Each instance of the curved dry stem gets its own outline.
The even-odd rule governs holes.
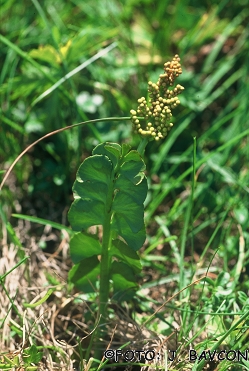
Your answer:
[[[46,138],[59,133],[63,131],[83,125],[88,124],[94,123],[107,121],[111,121],[130,120],[130,117],[115,117],[113,118],[107,118],[90,120],[61,128],[47,134],[37,140],[28,146],[14,161],[10,167],[7,171],[0,185],[0,191],[1,191],[9,175],[16,164],[22,157],[25,154],[33,147],[40,142]]]

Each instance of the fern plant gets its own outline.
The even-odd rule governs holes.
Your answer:
[[[173,124],[171,122],[172,111],[180,102],[177,96],[184,90],[180,84],[173,87],[175,79],[182,73],[180,59],[177,54],[171,61],[164,64],[164,73],[160,75],[157,83],[148,82],[149,102],[143,97],[138,100],[137,110],[131,110],[131,115],[134,131],[143,137],[137,150],[132,150],[128,144],[106,143],[99,144],[93,151],[91,156],[84,160],[78,170],[75,182],[73,186],[74,200],[68,214],[68,219],[75,233],[71,239],[70,244],[71,257],[74,265],[69,274],[69,279],[81,290],[85,292],[92,292],[97,290],[97,282],[99,282],[99,297],[98,310],[100,325],[105,323],[107,317],[107,306],[110,294],[117,300],[129,300],[135,293],[137,288],[136,275],[141,269],[141,264],[137,252],[142,246],[146,237],[144,221],[144,203],[147,193],[147,181],[145,175],[145,164],[143,158],[144,150],[149,140],[158,140],[166,137]],[[96,228],[96,233],[92,233],[92,226],[102,226]]]

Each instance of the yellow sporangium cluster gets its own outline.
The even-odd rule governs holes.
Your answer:
[[[179,55],[175,55],[172,61],[164,63],[164,73],[160,75],[157,83],[148,82],[149,101],[148,104],[144,97],[138,98],[138,106],[137,110],[130,110],[134,131],[144,136],[149,136],[156,140],[166,137],[167,134],[173,125],[170,121],[172,116],[172,110],[180,104],[178,96],[185,88],[178,84],[174,88],[170,90],[169,87],[173,86],[176,77],[178,77],[182,72]]]

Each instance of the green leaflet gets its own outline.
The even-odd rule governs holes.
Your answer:
[[[92,292],[96,290],[96,286],[97,278],[99,274],[100,270],[100,264],[96,256],[92,256],[92,257],[84,259],[79,263],[73,266],[73,267],[69,272],[69,280],[77,286],[78,288],[86,293]]]
[[[69,211],[68,218],[71,225],[74,231],[78,231],[85,230],[91,226],[96,225],[103,225],[107,199],[108,189],[111,185],[110,180],[113,173],[113,167],[111,161],[106,156],[100,155],[95,155],[86,159],[79,168],[73,188],[75,199]]]
[[[124,239],[131,248],[135,251],[139,250],[143,244],[145,240],[145,228],[140,229],[138,233],[133,233],[130,227],[126,221],[123,217],[119,215],[119,216],[114,218],[113,224],[113,228],[118,231],[119,235]]]
[[[91,226],[96,225],[103,225],[105,208],[102,203],[95,200],[88,200],[76,199],[72,205],[69,211],[69,220],[72,227],[74,231],[78,231],[85,230]]]
[[[94,256],[100,255],[101,253],[101,245],[99,241],[96,236],[88,234],[84,232],[80,233],[76,233],[72,238],[70,242],[70,248],[71,258],[74,264],[78,263],[84,259]]]
[[[117,239],[112,241],[111,252],[110,250],[111,256],[115,257],[129,265],[135,273],[140,273],[142,267],[141,266],[140,259],[137,253],[129,248],[128,244],[127,246],[123,241]]]
[[[73,230],[78,232],[72,238],[70,244],[71,258],[76,265],[71,270],[69,276],[70,280],[83,290],[88,291],[95,286],[101,263],[96,256],[101,255],[102,247],[97,237],[88,233],[88,228],[97,225],[105,226],[106,220],[109,220],[111,241],[108,254],[110,258],[114,257],[120,261],[113,262],[109,267],[109,275],[113,281],[114,293],[122,296],[122,289],[133,293],[136,286],[135,274],[141,269],[139,258],[135,251],[141,248],[145,240],[144,211],[144,203],[147,193],[147,181],[144,174],[145,164],[138,151],[130,150],[128,144],[121,146],[115,143],[105,143],[97,146],[93,151],[93,155],[86,159],[79,167],[73,189],[75,199],[69,211],[68,218]]]
[[[95,147],[93,151],[93,155],[102,155],[107,156],[107,158],[111,161],[113,166],[116,167],[117,164],[122,152],[121,146],[119,144],[115,143],[108,143],[104,144],[101,144]]]
[[[135,292],[138,288],[138,286],[136,282],[136,278],[133,271],[131,267],[126,264],[122,262],[113,261],[111,269],[111,275],[113,282],[113,291],[114,299],[118,301],[127,300],[131,299]]]

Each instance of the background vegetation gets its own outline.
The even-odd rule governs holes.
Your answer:
[[[147,95],[147,80],[156,81],[164,63],[178,53],[181,58],[183,73],[177,81],[186,88],[180,98],[181,104],[174,114],[175,126],[164,142],[150,143],[146,150],[147,175],[150,185],[146,206],[147,241],[141,252],[144,273],[139,277],[140,289],[133,301],[124,308],[113,308],[113,318],[125,327],[131,317],[140,327],[153,334],[152,338],[160,349],[176,349],[185,356],[186,349],[193,347],[199,352],[204,349],[231,349],[245,351],[248,343],[248,321],[249,257],[248,250],[249,114],[248,106],[249,86],[249,57],[248,0],[229,1],[161,0],[96,0],[44,1],[32,0],[0,0],[0,152],[1,176],[26,146],[49,132],[78,122],[96,118],[129,116],[129,110],[137,107],[137,98]],[[36,325],[40,314],[30,310],[27,315],[30,331],[23,342],[23,330],[26,319],[21,314],[22,302],[32,299],[44,284],[55,285],[65,281],[70,264],[68,256],[67,212],[72,199],[72,186],[78,166],[91,152],[94,146],[104,141],[131,142],[135,149],[139,139],[132,135],[130,122],[116,121],[84,126],[60,133],[41,142],[21,158],[2,189],[0,210],[2,222],[1,235],[2,242],[0,272],[4,305],[0,316],[1,346],[2,352],[26,348],[30,357],[28,365],[39,362],[39,349],[53,349],[54,355],[47,350],[45,357],[49,364],[60,364],[59,355],[64,363],[77,359],[82,370],[84,357],[87,362],[91,354],[84,352],[88,345],[81,342],[76,351],[59,351],[53,338],[63,333],[62,338],[69,343],[73,324],[67,319],[62,331],[58,323],[55,333],[40,344]],[[186,361],[167,365],[168,369],[201,369],[236,370],[249,370],[248,361],[197,362],[191,365]],[[76,309],[74,289],[64,284],[62,291],[64,297],[71,298],[70,314],[74,319],[84,313],[83,323],[90,322],[78,334],[81,338],[91,330],[91,310],[94,314],[94,304],[88,296],[88,308]],[[193,284],[171,299],[174,295],[205,274],[209,279]],[[96,60],[91,59],[110,44],[114,47]],[[38,217],[51,221],[44,224],[30,222],[30,217]],[[116,329],[120,344],[125,345],[121,329]],[[12,283],[22,281],[26,288],[24,292]],[[27,215],[29,220],[12,217],[13,213]],[[53,300],[60,306],[61,295],[59,291]],[[151,336],[141,332],[139,342]],[[173,333],[173,345],[166,338]],[[152,314],[168,301],[157,314]],[[45,359],[37,367],[45,367]]]

